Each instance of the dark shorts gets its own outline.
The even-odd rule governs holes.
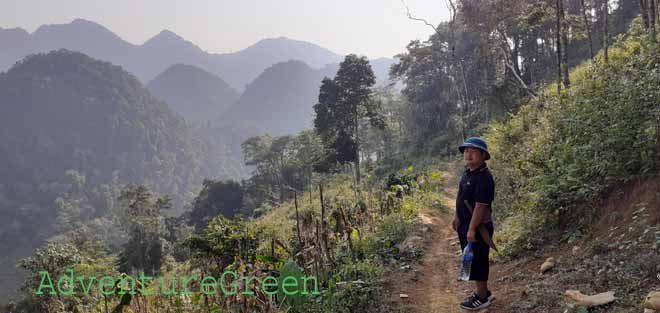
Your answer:
[[[482,238],[477,230],[476,235],[477,242],[472,244],[474,256],[471,268],[469,280],[476,281],[487,281],[489,276],[489,254],[490,248]],[[467,246],[467,234],[465,233],[458,232],[461,248],[462,251]],[[493,222],[485,224],[491,237],[493,237],[494,229]]]

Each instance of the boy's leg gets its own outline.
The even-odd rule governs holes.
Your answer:
[[[479,233],[477,233],[477,237],[478,243],[474,245],[473,244],[475,257],[473,261],[471,274],[472,274],[470,279],[475,281],[476,292],[482,299],[486,299],[488,297],[489,263],[489,257],[490,247],[485,242]],[[494,230],[492,223],[485,225],[492,239],[492,237]]]
[[[477,292],[477,293],[482,299],[486,299],[488,295],[488,282],[487,280],[485,281],[475,281]]]

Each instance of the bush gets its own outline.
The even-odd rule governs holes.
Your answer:
[[[494,211],[505,227],[514,226],[519,234],[503,231],[505,246],[521,248],[530,246],[529,235],[538,226],[580,229],[592,222],[595,211],[588,205],[617,186],[630,180],[655,173],[660,167],[660,130],[660,88],[660,60],[655,49],[644,49],[644,40],[633,36],[611,48],[609,65],[599,61],[582,65],[571,72],[572,86],[559,97],[552,85],[539,97],[523,107],[506,122],[493,124],[486,136],[493,159],[489,164],[496,178],[497,194]]]

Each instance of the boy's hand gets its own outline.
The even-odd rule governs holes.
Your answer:
[[[469,229],[467,235],[467,240],[470,242],[476,243],[477,242],[476,237],[476,230],[472,229]]]
[[[457,219],[456,217],[453,219],[452,226],[455,231],[458,231],[459,223],[458,217]]]

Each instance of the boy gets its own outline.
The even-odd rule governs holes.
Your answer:
[[[459,146],[459,151],[463,153],[466,169],[461,178],[456,203],[456,212],[452,227],[457,231],[462,249],[464,249],[468,242],[472,242],[474,257],[472,262],[469,280],[475,281],[477,291],[459,306],[463,309],[473,311],[487,308],[493,299],[492,293],[488,290],[489,262],[489,254],[490,246],[478,231],[479,224],[483,224],[487,230],[489,237],[488,239],[492,238],[494,229],[491,217],[491,206],[494,199],[494,180],[485,162],[490,158],[485,141],[479,138],[472,137],[465,140],[463,144]]]

